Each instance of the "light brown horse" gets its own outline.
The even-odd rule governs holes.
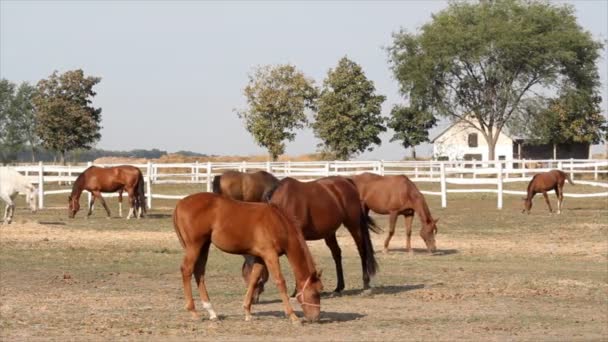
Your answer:
[[[292,178],[282,179],[277,186],[268,195],[269,202],[276,205],[284,211],[286,215],[293,218],[295,223],[303,234],[306,240],[315,240],[324,239],[331,252],[336,265],[337,281],[337,286],[334,292],[341,292],[344,288],[344,279],[341,258],[341,250],[336,239],[336,232],[343,223],[355,241],[361,260],[364,289],[368,289],[371,276],[375,275],[378,268],[369,232],[371,228],[375,233],[379,231],[375,224],[362,208],[357,190],[351,180],[335,176],[322,178],[311,182],[301,182]]]
[[[428,206],[423,195],[412,181],[404,175],[390,176],[382,176],[371,173],[364,173],[350,177],[355,183],[359,192],[361,200],[367,211],[371,210],[378,214],[389,215],[389,232],[384,244],[384,252],[388,252],[389,243],[395,232],[395,226],[399,215],[403,215],[405,219],[406,237],[406,251],[412,252],[411,245],[412,222],[415,214],[419,216],[421,223],[420,235],[426,244],[429,253],[436,252],[436,246],[435,236],[437,233],[437,228],[436,223],[439,221],[433,219]]]
[[[289,302],[285,282],[280,269],[279,256],[285,254],[294,272],[296,283],[300,291],[296,298],[301,304],[306,320],[317,321],[320,314],[320,297],[319,293],[322,289],[322,283],[302,234],[288,217],[275,205],[264,203],[251,203],[236,201],[211,193],[198,193],[184,198],[177,203],[173,216],[175,229],[181,244],[185,249],[185,254],[181,268],[187,310],[198,318],[192,296],[191,281],[193,273],[198,287],[203,306],[209,314],[212,320],[218,318],[209,300],[204,278],[208,254],[211,243],[226,253],[255,256],[255,261],[243,306],[245,310],[245,319],[250,321],[253,289],[256,285],[264,264],[267,266],[279,290],[286,314],[295,323],[299,321]]]
[[[563,171],[557,170],[552,170],[547,172],[536,174],[530,182],[527,188],[527,195],[524,199],[524,208],[521,213],[527,212],[529,215],[532,205],[532,200],[536,193],[542,193],[548,206],[550,212],[554,212],[553,211],[546,191],[555,190],[558,199],[557,206],[557,213],[560,214],[561,212],[563,200],[563,189],[566,179],[572,186],[574,184],[569,175]]]
[[[265,194],[277,185],[279,180],[271,174],[265,171],[259,171],[250,173],[246,173],[237,171],[226,171],[221,175],[215,176],[212,184],[213,192],[237,200],[249,202],[261,202]]]
[[[248,173],[230,170],[225,172],[221,175],[215,176],[213,180],[213,192],[237,200],[249,202],[262,202],[265,194],[275,187],[279,181],[275,176],[265,171],[260,171]],[[267,281],[269,276],[266,268],[264,268],[258,284],[254,289],[253,298],[253,304],[259,303],[259,297],[264,290],[264,285]],[[242,269],[243,279],[247,285],[249,282],[249,275],[253,266],[253,260],[249,258],[243,265]],[[244,256],[247,260],[249,256]]]
[[[92,213],[92,209],[96,199],[99,199],[106,211],[108,218],[111,216],[110,211],[106,203],[101,194],[105,192],[119,192],[119,214],[122,218],[122,192],[127,191],[131,208],[126,219],[130,219],[134,215],[141,217],[146,211],[144,184],[143,176],[139,168],[128,165],[120,165],[122,166],[109,167],[105,168],[94,166],[88,168],[78,176],[74,182],[71,194],[68,198],[69,204],[69,217],[73,219],[80,208],[79,200],[82,193],[85,190],[89,191],[93,196],[87,215],[88,218]]]

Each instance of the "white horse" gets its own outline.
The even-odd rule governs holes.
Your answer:
[[[12,168],[6,167],[0,167],[0,197],[6,204],[5,212],[3,222],[7,224],[10,224],[14,215],[15,205],[14,201],[18,193],[24,193],[26,196],[26,201],[33,213],[35,213],[37,209],[37,189],[28,181],[26,177],[22,175]]]

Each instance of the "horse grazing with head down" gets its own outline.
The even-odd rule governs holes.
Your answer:
[[[122,216],[122,194],[125,190],[128,195],[131,208],[127,217],[128,220],[135,214],[139,219],[146,211],[144,184],[144,178],[139,168],[128,165],[120,165],[122,166],[109,167],[105,168],[93,166],[90,167],[80,174],[74,182],[71,194],[68,198],[69,204],[69,217],[73,219],[80,208],[79,202],[81,194],[85,190],[89,191],[93,196],[87,215],[88,218],[92,213],[92,209],[96,199],[100,200],[107,214],[108,218],[111,216],[110,211],[106,203],[101,194],[105,192],[119,192],[119,216]]]
[[[384,244],[384,252],[388,252],[389,243],[395,232],[395,227],[398,216],[403,215],[405,219],[406,237],[406,251],[412,252],[411,243],[412,222],[415,214],[419,216],[421,223],[420,235],[426,244],[429,253],[436,252],[436,244],[435,237],[437,233],[437,228],[436,224],[438,220],[433,219],[428,206],[423,195],[409,178],[403,175],[393,176],[382,176],[371,173],[363,173],[350,177],[356,185],[363,203],[367,211],[371,210],[379,214],[389,215],[389,232]]]
[[[353,183],[346,178],[334,176],[322,178],[311,182],[301,182],[292,178],[284,178],[278,184],[268,195],[269,202],[277,206],[284,211],[286,215],[292,218],[306,240],[315,240],[324,239],[331,252],[336,265],[337,281],[337,286],[334,292],[341,292],[344,288],[344,279],[341,258],[341,250],[336,239],[336,231],[343,223],[355,241],[361,260],[364,290],[369,288],[370,277],[374,276],[378,268],[369,231],[379,232],[375,224],[362,208],[357,190]],[[296,291],[301,290],[296,285]]]
[[[249,173],[230,170],[225,172],[221,175],[215,176],[212,183],[213,192],[237,200],[249,202],[259,202],[263,201],[264,195],[273,188],[274,188],[279,181],[275,176],[265,171],[260,171]]]
[[[563,189],[566,179],[572,186],[574,184],[569,175],[563,171],[557,170],[552,170],[547,172],[541,173],[534,175],[527,188],[527,195],[524,199],[524,208],[521,213],[527,212],[529,215],[532,205],[532,200],[536,193],[542,193],[548,206],[550,212],[554,212],[553,211],[546,191],[555,190],[558,199],[557,206],[557,213],[560,214],[561,212],[563,200]]]
[[[26,201],[31,211],[35,213],[37,210],[37,189],[29,182],[27,178],[12,168],[6,167],[0,167],[0,197],[6,204],[3,223],[10,224],[13,218],[15,209],[15,199],[18,193],[24,193],[26,196]]]
[[[279,256],[285,254],[293,270],[297,286],[301,290],[296,297],[302,307],[306,320],[317,321],[320,314],[320,292],[322,288],[320,273],[316,271],[312,257],[302,234],[289,218],[275,205],[264,203],[250,203],[237,201],[209,193],[198,193],[184,198],[177,203],[173,216],[174,226],[180,242],[186,251],[181,267],[182,277],[187,310],[197,317],[191,289],[191,279],[193,274],[198,287],[203,306],[209,314],[212,320],[218,318],[209,300],[204,278],[208,254],[211,242],[221,250],[227,253],[253,256],[254,262],[243,306],[245,310],[245,319],[250,321],[253,290],[257,283],[264,265],[268,268],[279,290],[286,314],[295,323],[300,322],[289,302],[285,282],[280,269]]]

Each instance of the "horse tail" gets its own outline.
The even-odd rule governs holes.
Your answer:
[[[381,230],[376,224],[372,218],[362,208],[360,216],[360,228],[362,236],[362,250],[363,256],[365,260],[365,271],[370,277],[375,275],[379,267],[374,255],[374,250],[369,231],[371,230],[376,233],[379,233]]]
[[[212,191],[217,194],[221,194],[221,185],[220,183],[221,179],[221,175],[215,175],[212,182]]]
[[[183,248],[186,248],[185,242],[182,236],[178,226],[177,223],[177,211],[178,213],[177,206],[173,213],[173,225],[178,238],[180,243]]]
[[[143,174],[139,170],[137,189],[137,197],[139,204],[139,205],[142,209],[143,213],[147,213],[147,207],[146,203],[145,190],[144,186],[145,182],[143,176]]]

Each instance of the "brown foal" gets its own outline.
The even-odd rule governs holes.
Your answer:
[[[555,190],[558,199],[557,206],[557,214],[561,214],[563,199],[563,189],[566,179],[572,186],[574,184],[569,175],[563,171],[557,170],[552,170],[547,172],[536,174],[530,182],[527,188],[527,195],[524,199],[524,208],[521,213],[527,212],[529,215],[532,205],[532,200],[536,193],[542,193],[544,197],[550,212],[554,212],[553,211],[546,191]]]

